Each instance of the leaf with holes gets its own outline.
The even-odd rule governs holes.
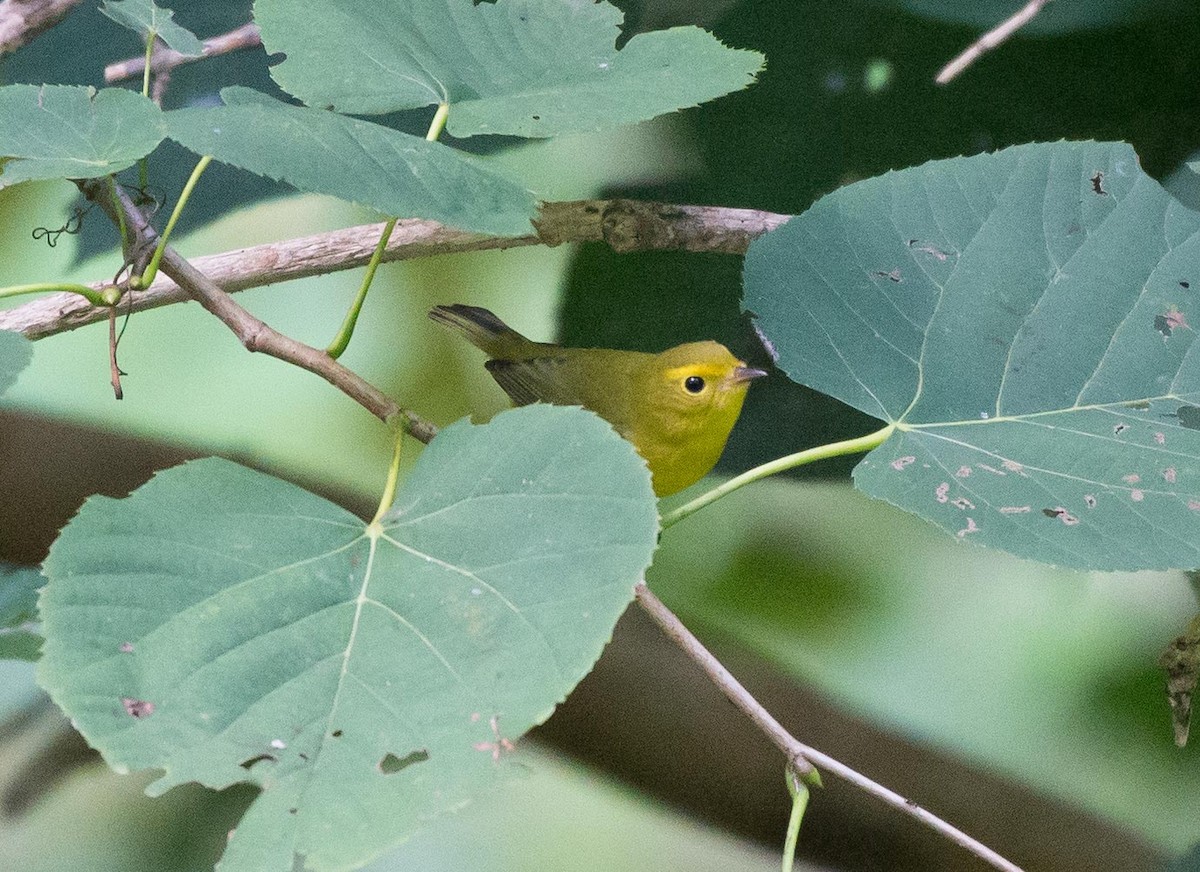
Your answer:
[[[36,660],[42,638],[36,633],[37,611],[37,592],[44,580],[36,569],[0,563],[0,659]]]
[[[271,73],[281,86],[310,105],[356,114],[378,114],[442,103],[451,105],[447,129],[452,135],[504,134],[537,137],[596,130],[644,120],[705,102],[748,86],[764,63],[758,52],[730,49],[701,28],[685,27],[636,35],[619,51],[614,48],[623,14],[609,3],[574,0],[510,0],[479,4],[466,0],[399,0],[385,9],[375,0],[334,0],[318,4],[298,4],[284,0],[256,0],[255,13],[267,50],[288,55]]]
[[[1192,322],[1200,322],[1200,216],[1174,200],[1139,168],[1137,157],[1127,144],[1063,143],[1020,146],[993,154],[939,161],[847,186],[751,245],[745,264],[745,303],[776,350],[787,375],[896,426],[894,433],[855,468],[855,482],[863,490],[928,519],[960,538],[1047,562],[1094,569],[1183,568],[1200,566],[1200,348]]]
[[[483,427],[460,423],[445,429],[424,452],[381,525],[372,526],[305,490],[223,460],[201,460],[166,471],[124,500],[92,497],[56,541],[44,568],[49,580],[41,599],[45,643],[39,681],[115,769],[163,768],[154,794],[190,780],[219,788],[242,781],[263,787],[227,847],[221,869],[290,872],[299,857],[307,870],[353,869],[407,837],[423,819],[460,806],[507,771],[514,740],[550,713],[594,663],[648,564],[656,543],[657,512],[646,465],[606,423],[579,408],[535,406],[502,413]]]
[[[15,383],[21,371],[26,368],[32,359],[33,343],[22,334],[11,331],[0,330],[0,396]]]
[[[94,89],[89,87],[49,85],[8,85],[0,88],[0,189],[26,181],[62,178],[78,179],[99,177],[123,170],[155,149],[165,136],[162,114],[156,105],[138,93],[118,88]]]
[[[173,20],[174,11],[157,6],[152,0],[104,0],[99,11],[108,18],[138,33],[145,39],[152,35],[180,54],[189,57],[200,57],[203,53],[203,44],[193,33]]]
[[[311,192],[324,193],[372,207],[388,215],[426,218],[466,230],[499,235],[523,235],[533,232],[530,222],[536,211],[533,193],[485,164],[487,160],[383,126],[326,111],[289,105],[247,88],[233,87],[221,91],[225,106],[167,112],[170,137],[191,150]]]

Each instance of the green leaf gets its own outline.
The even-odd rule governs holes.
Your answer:
[[[1021,146],[993,154],[935,162],[848,186],[822,199],[804,214],[752,244],[745,263],[745,308],[755,312],[787,375],[896,426],[896,433],[855,468],[855,483],[865,491],[924,517],[961,539],[1051,563],[1098,569],[1175,568],[1200,566],[1200,349],[1191,322],[1200,323],[1200,215],[1182,206],[1141,171],[1132,148],[1122,144],[1060,143]]]
[[[222,90],[223,107],[168,112],[169,136],[191,150],[311,192],[326,193],[371,207],[388,215],[426,218],[467,230],[500,235],[520,235],[532,232],[530,221],[535,213],[535,199],[529,191],[487,165],[484,159],[464,154],[444,145],[333,112],[287,105],[247,88],[235,87]]]
[[[36,660],[42,640],[35,630],[37,618],[37,591],[45,581],[36,569],[0,563],[0,659]]]
[[[8,85],[0,88],[0,156],[10,160],[0,162],[0,189],[31,180],[66,178],[76,179],[93,178],[119,172],[151,152],[166,135],[162,114],[151,101],[134,92],[116,88],[96,90],[90,87],[49,85]]]
[[[193,33],[173,21],[174,11],[157,6],[152,0],[104,0],[99,11],[110,19],[142,35],[144,40],[155,35],[173,50],[187,57],[200,57],[203,53],[203,44]]]
[[[21,371],[26,368],[32,359],[33,343],[20,333],[0,330],[0,396],[15,383]]]
[[[46,642],[39,680],[115,769],[163,768],[155,793],[191,780],[219,788],[239,781],[264,787],[237,829],[221,866],[227,870],[290,870],[296,854],[313,870],[352,869],[403,839],[425,818],[460,805],[507,771],[511,741],[545,719],[594,663],[656,547],[657,511],[645,465],[605,422],[579,409],[538,406],[500,413],[489,425],[447,427],[423,453],[382,526],[376,529],[301,488],[219,459],[202,460],[164,472],[125,500],[92,497],[54,545],[44,568],[50,580],[41,602]]]
[[[727,48],[709,33],[691,26],[634,36],[620,52],[614,48],[623,14],[608,3],[573,0],[504,0],[476,5],[469,0],[398,0],[385,13],[374,0],[352,0],[306,5],[279,0],[257,0],[254,13],[269,52],[284,52],[288,59],[271,70],[281,86],[307,103],[356,114],[377,114],[441,103],[451,104],[447,130],[458,137],[489,133],[537,137],[596,130],[639,121],[702,103],[749,85],[764,63],[760,53]]]
[[[1196,9],[1191,0],[1089,0],[1081,3],[1048,3],[1021,32],[1031,34],[1069,33],[1075,31],[1126,25],[1153,17],[1167,17]],[[974,0],[970,3],[963,3],[958,0],[872,0],[877,4],[903,8],[917,15],[943,21],[972,25],[989,29],[1004,21],[1027,5],[1028,0]]]

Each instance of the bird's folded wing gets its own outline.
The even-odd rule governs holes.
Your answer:
[[[584,403],[580,392],[578,365],[569,358],[563,357],[548,356],[517,360],[489,360],[484,364],[495,380],[517,405],[526,405],[538,401],[560,405],[579,405]]]

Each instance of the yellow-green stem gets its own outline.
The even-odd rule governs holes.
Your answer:
[[[0,299],[29,294],[51,292],[69,292],[79,294],[88,300],[93,306],[111,306],[120,300],[120,291],[112,286],[99,291],[86,285],[71,283],[36,283],[0,288]]]
[[[174,227],[202,174],[212,160],[212,156],[203,156],[197,164],[184,187],[160,239],[150,262],[142,276],[136,281],[136,287],[143,288],[148,287],[154,280],[164,251]]]
[[[142,88],[142,96],[148,99],[150,95],[150,80],[153,51],[157,36],[154,31],[150,31],[147,36]],[[144,191],[148,185],[148,166],[146,156],[138,160],[139,185]]]
[[[148,32],[146,41],[145,62],[143,74],[142,93],[143,97],[149,98],[150,90],[150,84],[151,66],[154,47],[157,36],[155,32],[152,30]]]
[[[808,788],[795,774],[789,766],[786,776],[789,791],[793,802],[786,835],[782,861],[782,872],[793,872],[795,854],[801,822],[808,803],[810,792]]]
[[[662,516],[660,525],[665,529],[728,494],[746,485],[779,472],[817,461],[849,454],[870,451],[884,442],[894,432],[896,425],[890,424],[880,430],[854,439],[818,446],[765,463],[730,479],[709,491]]]
[[[387,222],[365,271],[360,287],[335,337],[326,349],[326,353],[333,359],[337,359],[344,353],[351,339],[367,295],[397,222],[397,218],[391,218]],[[436,141],[444,129],[450,105],[443,103],[438,106],[425,138],[429,142]]]
[[[403,429],[397,429],[393,453],[384,490],[376,513],[371,522],[371,526],[376,526],[391,507],[396,493],[403,442],[406,434]]]
[[[387,221],[368,264],[357,294],[337,334],[325,351],[334,359],[339,358],[348,346],[367,295],[389,240],[397,222],[396,217]]]
[[[449,107],[449,103],[440,103],[431,122],[431,124],[426,135],[426,140],[432,142],[437,140],[440,136],[445,126],[448,117]]]

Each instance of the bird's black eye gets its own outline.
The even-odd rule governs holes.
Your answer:
[[[684,386],[687,391],[693,394],[698,394],[704,390],[705,384],[704,379],[698,376],[690,376],[685,379]]]

